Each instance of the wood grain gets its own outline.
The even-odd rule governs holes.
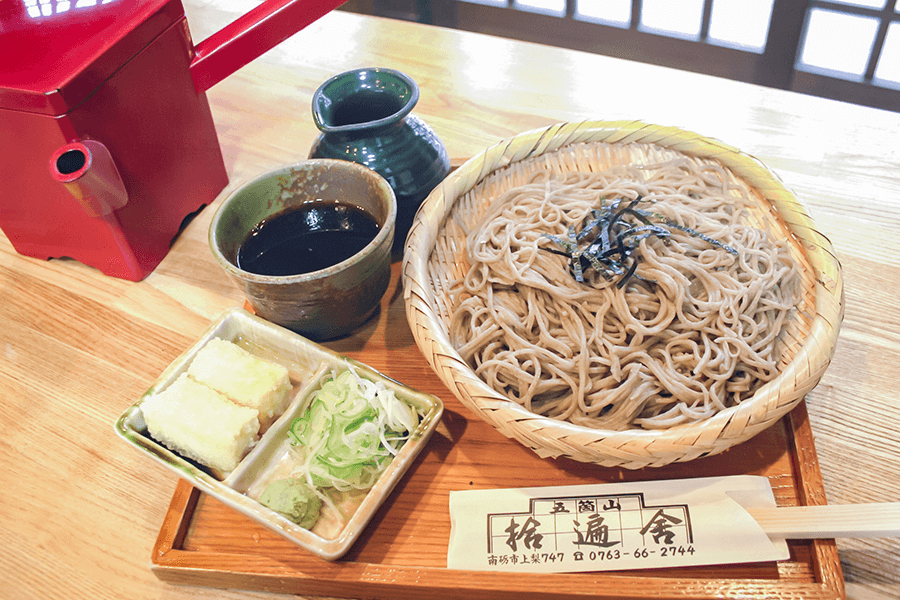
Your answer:
[[[717,138],[760,158],[806,203],[819,228],[831,239],[844,268],[847,313],[832,365],[805,401],[825,488],[803,491],[818,503],[888,502],[900,499],[900,415],[896,379],[900,355],[900,159],[900,115],[841,103],[621,60],[423,26],[333,12],[207,92],[231,180],[228,189],[189,224],[158,268],[140,284],[116,280],[71,260],[41,261],[17,255],[3,234],[0,238],[0,439],[4,466],[0,473],[0,596],[11,598],[62,597],[99,599],[146,598],[173,600],[294,598],[286,595],[171,585],[153,575],[149,560],[176,485],[175,477],[123,444],[113,433],[113,422],[222,311],[244,300],[211,257],[205,236],[214,210],[231,189],[269,169],[305,157],[316,135],[309,104],[313,91],[324,79],[349,68],[377,65],[402,69],[420,84],[421,98],[414,111],[434,128],[453,157],[472,156],[503,137],[561,121],[623,118],[676,126]],[[900,542],[896,539],[837,540],[839,562],[847,582],[848,598],[900,598]],[[394,363],[390,349],[414,346],[404,316],[388,311],[350,338],[328,344],[412,385],[427,380],[427,365]],[[185,5],[194,39],[202,40],[259,0],[186,0]],[[449,400],[443,389],[426,390]]]
[[[859,538],[900,536],[900,503],[865,503],[867,504],[787,507],[752,509],[748,511],[769,536],[799,539]]]
[[[415,381],[418,388],[441,397],[445,404],[444,416],[428,445],[347,555],[330,565],[183,482],[179,482],[152,555],[153,571],[164,581],[183,584],[323,594],[350,598],[363,597],[384,600],[396,597],[443,598],[464,596],[473,600],[522,597],[549,598],[714,598],[723,593],[749,598],[843,598],[843,581],[834,540],[791,542],[791,559],[785,562],[711,566],[634,572],[539,575],[450,571],[446,569],[450,529],[449,496],[453,490],[585,484],[747,474],[768,476],[779,507],[793,507],[824,504],[824,490],[804,404],[762,434],[717,456],[657,469],[634,470],[602,467],[566,459],[544,460],[517,442],[506,438],[451,396],[415,346],[409,328],[389,327],[405,311],[399,292],[399,265],[394,263],[391,290],[382,303],[379,316],[357,333],[369,339],[364,352],[348,347],[346,354],[367,361],[383,352],[385,358],[378,370],[398,380]],[[607,597],[597,590],[610,590]],[[621,591],[626,579],[628,592]]]

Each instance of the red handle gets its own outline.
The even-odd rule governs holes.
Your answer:
[[[198,92],[203,92],[267,51],[345,2],[347,0],[268,0],[195,46],[195,55],[190,68],[193,81]]]

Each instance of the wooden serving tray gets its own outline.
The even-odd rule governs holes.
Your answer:
[[[447,551],[450,531],[449,494],[453,490],[564,485],[751,474],[769,477],[778,506],[818,505],[826,503],[813,437],[804,403],[762,434],[717,456],[659,468],[631,471],[560,459],[542,459],[517,442],[508,439],[470,412],[446,389],[419,352],[406,323],[399,281],[399,264],[395,263],[392,283],[378,316],[349,338],[326,345],[419,390],[439,396],[445,404],[444,416],[431,440],[347,555],[331,564],[289,542],[182,481],[178,483],[152,554],[152,571],[161,579],[171,583],[347,598],[388,599],[396,598],[489,600],[520,599],[636,598],[788,598],[832,599],[844,597],[844,582],[834,540],[790,541],[791,559],[782,562],[632,571],[563,574],[521,574],[447,570]]]

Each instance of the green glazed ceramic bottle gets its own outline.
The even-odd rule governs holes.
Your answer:
[[[310,158],[334,158],[360,163],[379,173],[390,184],[396,195],[398,209],[395,249],[402,248],[416,211],[426,196],[449,174],[450,164],[445,147],[431,128],[422,120],[411,113],[419,98],[419,88],[411,78],[399,71],[383,68],[364,68],[341,73],[324,82],[315,93],[312,100],[313,119],[320,132],[310,152]]]

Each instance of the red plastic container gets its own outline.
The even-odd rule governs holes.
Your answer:
[[[137,281],[147,276],[166,255],[184,220],[216,198],[228,180],[205,90],[340,4],[344,0],[270,0],[194,47],[180,0],[2,0],[0,8],[0,227],[20,254],[40,258],[69,257],[116,277]]]

